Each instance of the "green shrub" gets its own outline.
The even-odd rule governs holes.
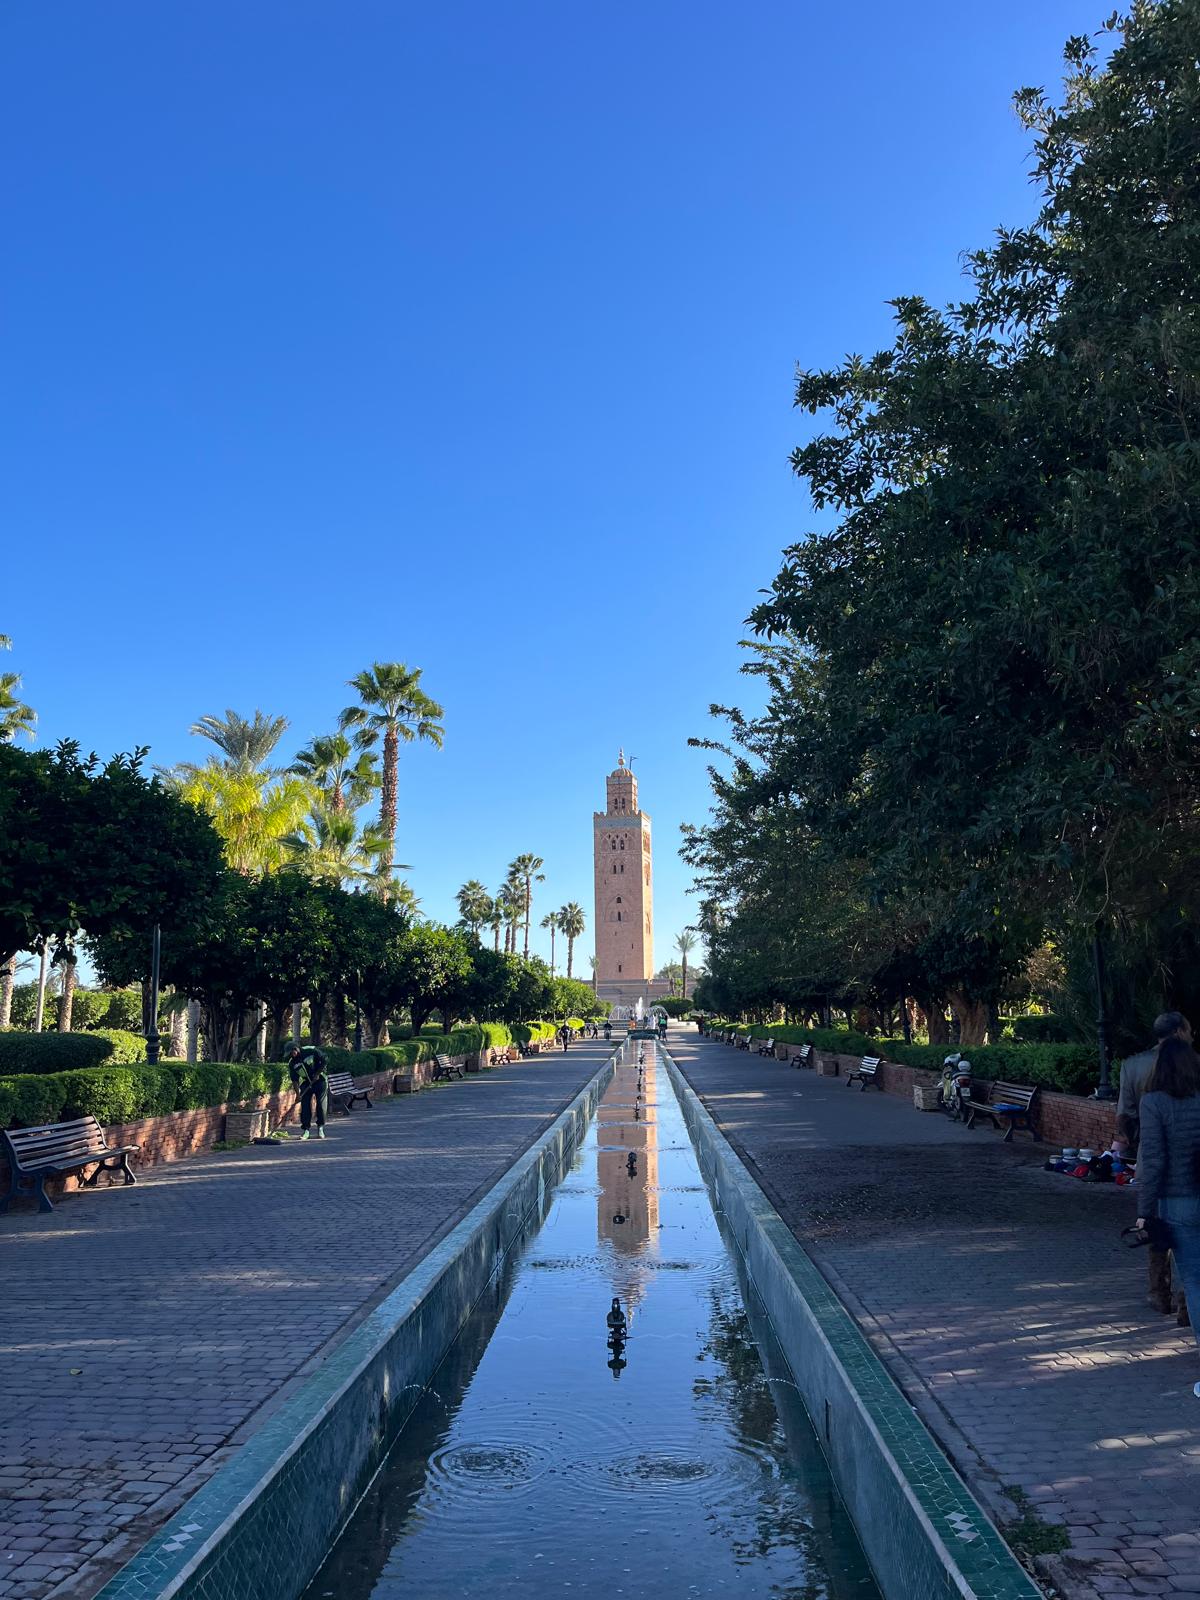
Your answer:
[[[1013,1041],[1031,1043],[1068,1043],[1071,1037],[1063,1020],[1052,1014],[1031,1014],[1013,1019],[1006,1033],[1010,1032]]]
[[[224,1063],[164,1063],[154,1067],[143,1062],[127,1066],[109,1065],[52,1074],[23,1075],[0,1078],[0,1126],[15,1125],[29,1126],[93,1114],[103,1123],[130,1121],[142,1117],[244,1102],[282,1090],[289,1079],[286,1070],[274,1064],[241,1066]]]
[[[111,1045],[111,1050],[106,1059],[109,1064],[134,1064],[145,1059],[145,1041],[142,1035],[133,1032],[108,1028],[99,1028],[92,1031],[91,1037],[107,1040]]]
[[[112,1044],[105,1036],[98,1034],[70,1034],[0,1031],[0,1075],[56,1073],[66,1070],[98,1066],[112,1055]]]
[[[758,1039],[770,1038],[778,1042],[801,1044],[809,1043],[821,1051],[859,1056],[877,1053],[877,1042],[854,1030],[839,1028],[824,1029],[782,1024],[776,1025],[741,1024],[714,1019],[708,1023],[706,1032],[725,1032],[732,1031]]]
[[[99,1026],[105,1020],[110,997],[99,991],[77,988],[73,994],[71,1026],[73,1031],[87,1031]],[[57,1007],[54,1014],[57,1018]]]
[[[101,1025],[106,1029],[113,1029],[131,1032],[140,1032],[142,1025],[142,996],[139,989],[123,989],[110,992],[106,996],[108,1003]]]
[[[981,1080],[1002,1080],[1039,1086],[1074,1094],[1086,1094],[1095,1086],[1099,1073],[1096,1052],[1092,1046],[1064,1043],[1029,1044],[1015,1042],[984,1046],[910,1045],[894,1040],[879,1041],[879,1047],[889,1060],[939,1073],[946,1055],[956,1047],[970,1063],[972,1074]]]
[[[529,1023],[513,1024],[511,1031],[513,1040],[526,1044],[553,1040],[556,1032],[556,1025],[551,1022],[536,1021]]]

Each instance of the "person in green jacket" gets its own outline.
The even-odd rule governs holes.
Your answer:
[[[326,1056],[318,1049],[310,1044],[293,1050],[289,1059],[289,1071],[293,1087],[299,1096],[301,1120],[301,1140],[309,1140],[314,1107],[316,1111],[317,1137],[322,1140],[326,1137],[325,1126],[328,1107],[328,1078]]]

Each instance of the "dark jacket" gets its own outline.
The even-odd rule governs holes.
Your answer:
[[[327,1069],[327,1060],[323,1053],[314,1047],[305,1047],[298,1060],[294,1060],[289,1063],[289,1071],[293,1088],[299,1091],[306,1087],[317,1087],[319,1079],[325,1076]]]
[[[1140,1105],[1157,1056],[1157,1048],[1140,1053],[1123,1061],[1121,1065],[1117,1117],[1118,1131],[1136,1145],[1139,1135]]]
[[[1160,1199],[1200,1195],[1200,1095],[1179,1099],[1154,1090],[1141,1098],[1141,1140],[1137,1165],[1137,1192],[1138,1214],[1143,1217],[1155,1217]]]

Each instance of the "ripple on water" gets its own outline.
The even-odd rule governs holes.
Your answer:
[[[428,1483],[431,1488],[460,1493],[489,1495],[499,1491],[514,1491],[531,1488],[549,1469],[552,1455],[547,1448],[525,1442],[520,1443],[480,1440],[450,1444],[435,1451],[429,1458]]]

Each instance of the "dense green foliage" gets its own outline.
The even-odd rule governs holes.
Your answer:
[[[1052,1014],[1036,1014],[1017,1017],[1012,1020],[1011,1027],[1005,1030],[1014,1041],[1033,1043],[1063,1043],[1069,1040],[1070,1034],[1062,1019]]]
[[[1200,384],[1200,188],[1195,181],[1200,99],[1192,0],[1149,0],[1109,23],[1118,46],[1103,68],[1089,39],[1069,40],[1063,105],[1024,90],[1017,107],[1035,138],[1034,173],[1043,205],[1032,226],[1007,231],[968,258],[968,297],[941,312],[914,297],[895,301],[896,339],[881,353],[799,376],[797,405],[832,422],[792,457],[816,507],[837,517],[794,546],[751,621],[759,640],[748,668],[766,689],[766,709],[751,718],[727,707],[729,768],[713,772],[714,820],[689,834],[684,852],[702,876],[711,980],[703,1004],[740,1013],[894,1007],[907,995],[919,1001],[936,1042],[951,1006],[971,1049],[993,1028],[995,1006],[1018,986],[1026,957],[1049,936],[1082,976],[1094,935],[1111,945],[1144,941],[1141,994],[1109,986],[1121,1050],[1161,1004],[1200,994],[1200,820],[1195,729],[1200,711]]]
[[[103,1064],[130,1064],[145,1060],[144,1039],[139,1035],[117,1030],[101,1029],[85,1033],[62,1034],[55,1032],[34,1033],[12,1030],[0,1032],[0,1075],[20,1073],[38,1074],[93,1067]]]

